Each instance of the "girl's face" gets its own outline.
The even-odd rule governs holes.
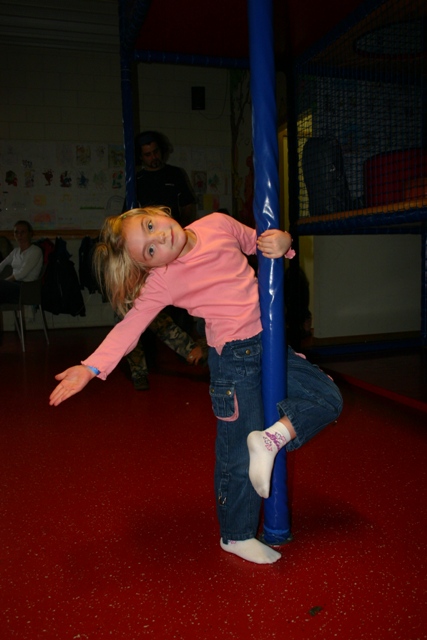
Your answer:
[[[160,213],[156,215],[136,215],[125,219],[123,229],[128,250],[132,258],[144,266],[150,268],[165,266],[191,249],[188,242],[189,236],[183,228],[172,218],[164,214]]]

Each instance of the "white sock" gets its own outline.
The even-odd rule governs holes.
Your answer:
[[[223,550],[233,554],[245,560],[258,564],[271,564],[280,559],[281,554],[270,547],[262,543],[255,538],[239,541],[234,541],[230,540],[226,545],[221,538],[220,545]]]
[[[275,458],[279,450],[285,446],[292,438],[290,432],[283,423],[279,421],[264,431],[254,431],[249,434],[247,441],[250,456],[249,475],[252,484],[256,492],[263,498],[268,498],[270,491],[271,476]]]

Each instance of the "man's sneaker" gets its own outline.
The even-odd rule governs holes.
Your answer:
[[[137,390],[149,390],[149,383],[148,376],[146,375],[142,375],[132,380],[133,382],[134,388]]]

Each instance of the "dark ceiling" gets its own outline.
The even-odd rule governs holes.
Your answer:
[[[204,56],[235,58],[248,58],[248,47],[247,0],[218,0],[211,2],[204,0],[152,0],[149,7],[137,40],[136,49],[168,53],[193,54]],[[276,56],[282,58],[291,52],[293,56],[298,56],[323,36],[362,3],[360,0],[290,0],[274,0],[274,17],[273,22]]]

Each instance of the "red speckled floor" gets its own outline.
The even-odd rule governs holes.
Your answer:
[[[393,639],[420,640],[427,638],[426,603],[427,514],[427,422],[425,413],[339,380],[346,404],[340,420],[299,451],[288,455],[293,541],[283,548],[283,559],[271,566],[253,565],[220,551],[212,485],[215,423],[209,403],[206,372],[189,368],[167,352],[161,351],[149,392],[135,392],[122,366],[106,382],[94,381],[84,392],[57,408],[47,406],[54,374],[87,355],[105,334],[105,329],[51,331],[51,345],[46,347],[42,332],[29,332],[26,355],[21,354],[16,335],[5,334],[0,347],[1,393],[0,443],[1,515],[0,639],[28,640],[134,640],[141,639],[172,640],[331,640]]]
[[[386,351],[380,351],[337,356],[321,356],[316,358],[320,365],[353,384],[372,391],[386,398],[395,400],[402,404],[427,412],[427,349],[419,348],[402,348]]]

